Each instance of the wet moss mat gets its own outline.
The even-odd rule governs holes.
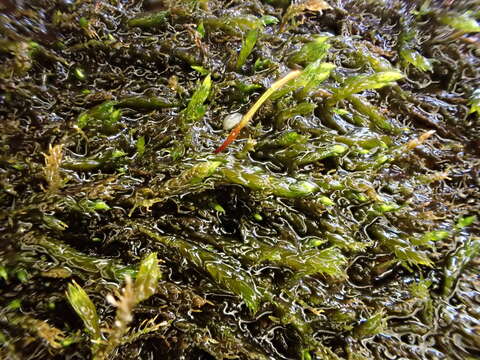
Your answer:
[[[476,217],[480,210],[480,4],[479,0],[440,1],[232,0],[132,1],[8,0],[0,5],[0,356],[4,359],[473,359],[480,358],[480,227]]]

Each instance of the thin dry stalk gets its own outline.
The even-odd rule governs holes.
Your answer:
[[[105,347],[100,349],[94,357],[95,360],[100,360],[107,359],[113,350],[121,344],[123,336],[128,332],[128,326],[133,319],[133,310],[136,304],[136,299],[134,287],[131,279],[128,275],[125,279],[125,285],[121,293],[116,300],[112,295],[107,295],[107,301],[117,308],[115,321],[107,341]]]
[[[49,148],[49,154],[42,153],[45,159],[45,165],[43,169],[44,175],[46,180],[48,184],[48,192],[53,193],[57,192],[63,185],[64,181],[60,173],[60,166],[62,161],[63,155],[63,144],[52,146],[50,143]]]
[[[266,90],[264,94],[260,97],[250,109],[243,117],[239,123],[231,132],[227,138],[219,148],[215,150],[215,153],[218,153],[224,150],[231,143],[236,139],[240,132],[242,128],[246,126],[264,102],[276,91],[281,88],[287,83],[291,80],[296,79],[301,73],[302,71],[296,70],[289,73],[284,77],[278,80],[272,84],[270,88]]]

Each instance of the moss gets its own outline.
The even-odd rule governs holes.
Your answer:
[[[477,348],[478,268],[479,238],[478,123],[479,56],[475,37],[478,25],[478,0],[409,2],[401,1],[316,1],[253,0],[228,2],[216,0],[146,1],[36,1],[6,2],[0,23],[0,116],[2,120],[0,139],[0,358],[155,358],[160,354],[167,359],[229,358],[248,359],[372,359],[388,353],[391,358],[475,358]],[[435,329],[435,337],[428,337],[428,329]]]
[[[138,27],[146,29],[156,27],[162,25],[166,23],[169,12],[167,11],[160,11],[158,12],[154,12],[136,17],[128,20],[128,25],[131,27]]]
[[[245,38],[242,43],[242,47],[239,54],[237,59],[236,66],[237,70],[240,70],[246,62],[247,58],[251,54],[259,36],[259,31],[257,30],[249,30],[245,36]]]
[[[456,30],[467,33],[472,32],[480,32],[480,26],[473,16],[467,13],[459,15],[457,14],[446,14],[440,17],[440,21],[445,24]]]

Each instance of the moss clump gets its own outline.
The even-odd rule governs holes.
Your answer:
[[[469,359],[478,357],[479,291],[478,287],[480,187],[478,172],[480,127],[480,59],[478,49],[478,0],[409,2],[403,1],[312,0],[156,1],[31,1],[5,1],[0,21],[0,359],[42,358],[125,359],[135,358],[196,359],[372,359],[384,356],[422,360],[428,357]]]

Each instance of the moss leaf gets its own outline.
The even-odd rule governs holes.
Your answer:
[[[476,32],[480,32],[480,26],[476,20],[467,13],[459,15],[457,14],[451,14],[445,15],[440,18],[440,21],[444,24],[449,26],[456,30],[467,33]]]
[[[331,102],[337,102],[344,99],[349,96],[366,90],[378,89],[390,84],[404,77],[403,73],[396,71],[383,71],[368,75],[361,75],[348,78],[345,82],[342,87],[335,89]]]
[[[159,279],[161,278],[161,273],[158,264],[157,253],[151,253],[141,262],[139,270],[135,282],[135,298],[137,303],[138,303],[147,299],[155,293]]]
[[[92,340],[96,341],[101,339],[100,324],[99,318],[95,306],[87,294],[80,285],[74,281],[68,285],[68,289],[66,294],[68,300],[70,304],[74,310],[82,320],[84,324],[86,330],[91,336]]]

